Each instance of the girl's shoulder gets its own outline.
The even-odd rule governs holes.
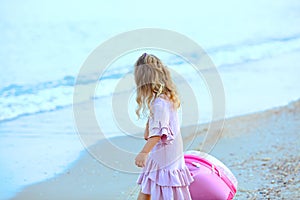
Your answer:
[[[158,97],[154,98],[153,102],[154,104],[157,103],[171,103],[171,102],[167,96],[165,95],[161,95],[163,94],[159,95]]]
[[[153,106],[163,106],[167,108],[171,108],[173,104],[174,103],[170,100],[169,99],[166,95],[161,95],[157,97],[153,100],[152,105]]]

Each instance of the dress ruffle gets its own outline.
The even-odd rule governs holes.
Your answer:
[[[157,99],[156,99],[152,106],[153,115],[149,119],[149,134],[148,138],[149,138],[153,136],[159,136],[162,138],[161,139],[158,144],[172,144],[174,139],[174,134],[170,126],[170,114],[169,105],[164,101],[159,98]]]
[[[150,122],[150,125],[149,130],[150,134],[148,138],[152,137],[153,136],[159,136],[161,137],[160,144],[172,144],[174,140],[174,135],[171,129],[169,124],[162,121],[152,121],[154,122]]]
[[[185,166],[181,169],[176,169],[170,170],[162,168],[160,168],[158,164],[153,160],[150,157],[147,162],[146,166],[143,171],[140,175],[137,181],[138,184],[146,185],[149,184],[149,179],[155,183],[160,186],[167,186],[176,187],[185,186],[189,186],[194,180],[191,175],[189,169]]]
[[[191,200],[190,192],[188,187],[194,180],[190,173],[190,172],[186,166],[182,169],[166,170],[168,169],[160,169],[158,164],[150,158],[147,162],[148,162],[142,173],[140,175],[137,181],[137,183],[141,185],[141,192],[145,194],[151,194],[151,199],[156,200],[176,199],[177,200]]]
[[[142,185],[141,190],[142,193],[151,195],[151,199],[154,200],[192,200],[188,186],[173,187],[167,186],[160,186],[158,185],[150,179],[149,178],[147,182],[144,187],[144,185]]]

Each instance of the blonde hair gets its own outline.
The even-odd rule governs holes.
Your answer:
[[[169,71],[167,67],[162,63],[160,59],[153,55],[145,53],[139,57],[135,64],[134,68],[134,72],[135,82],[137,86],[137,92],[136,101],[138,105],[136,111],[138,118],[140,118],[140,110],[145,116],[147,109],[151,112],[150,105],[153,100],[161,94],[163,94],[167,96],[169,100],[173,103],[173,107],[177,109],[180,107],[180,102],[175,84],[173,82]]]

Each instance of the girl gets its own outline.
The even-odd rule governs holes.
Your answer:
[[[183,156],[183,147],[177,111],[180,105],[177,93],[176,88],[171,78],[170,72],[156,56],[144,53],[135,64],[134,75],[137,88],[137,95],[136,99],[138,106],[136,113],[140,119],[140,110],[145,114],[148,109],[150,114],[147,122],[144,136],[147,141],[140,153],[135,157],[135,164],[139,167],[143,167],[143,171],[138,178],[137,183],[142,186],[137,200],[147,199],[158,200],[169,200],[173,199],[178,200],[187,200],[191,199],[188,187],[193,179],[188,169],[185,164]]]

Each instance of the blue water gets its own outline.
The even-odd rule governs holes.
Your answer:
[[[300,97],[300,87],[298,75],[300,71],[298,60],[300,56],[300,3],[294,0],[280,1],[228,1],[192,2],[188,4],[172,2],[172,8],[169,7],[170,2],[152,1],[148,3],[155,7],[155,13],[140,8],[140,2],[130,5],[126,2],[116,0],[105,2],[90,1],[85,4],[66,1],[51,1],[37,2],[29,0],[23,3],[16,1],[1,1],[0,10],[0,133],[0,178],[1,182],[0,199],[6,199],[13,195],[24,186],[55,176],[68,168],[69,164],[76,160],[83,148],[73,126],[71,110],[75,80],[81,66],[90,53],[101,43],[117,34],[134,29],[150,27],[169,29],[186,35],[203,47],[215,64],[218,69],[224,85],[226,97],[226,116],[230,117],[263,110],[285,104]],[[186,77],[201,101],[201,122],[209,121],[211,112],[209,95],[203,85],[199,89],[199,79],[183,60],[168,53],[153,50],[166,64]],[[100,80],[106,88],[96,93],[95,99],[104,99],[110,96],[114,85],[124,74],[132,71],[132,65],[140,52],[134,52],[119,59]],[[106,125],[106,129],[113,133],[111,137],[119,134],[118,129],[111,118]],[[87,80],[79,84],[86,88],[93,80]],[[22,156],[25,149],[28,156]]]
[[[66,72],[64,75],[58,67],[59,72],[55,72],[55,67],[47,68],[49,72],[43,68],[45,72],[42,74],[31,72],[31,77],[40,76],[37,81],[31,80],[26,81],[27,77],[22,75],[24,73],[17,70],[13,74],[9,73],[5,73],[6,69],[3,69],[1,75],[1,79],[5,80],[0,89],[0,103],[2,110],[0,114],[0,121],[5,121],[18,118],[25,115],[51,111],[72,105],[73,88],[76,80],[76,74],[81,63],[78,63],[72,72]],[[287,53],[298,52],[300,49],[300,35],[283,38],[271,39],[254,43],[230,45],[207,49],[207,52],[213,60],[216,66],[222,71],[226,71],[226,67],[234,73],[233,68],[237,68],[242,64],[276,57]],[[109,75],[102,77],[101,81],[110,81],[113,79],[116,83],[125,74],[132,71],[132,62],[119,66],[119,70],[115,68]],[[170,54],[169,59],[164,62],[176,69],[183,68],[181,65],[187,65],[183,59],[178,59],[174,63],[174,55]],[[44,76],[45,73],[51,73],[54,79],[45,81]],[[80,84],[85,85],[90,84],[95,80],[86,80],[86,82]],[[16,77],[12,80],[7,76],[8,74]],[[109,95],[109,92],[103,92],[99,95]],[[243,71],[243,69],[236,69],[235,72]],[[276,103],[275,103],[269,107],[276,106]],[[113,90],[113,88],[109,88],[106,90]],[[9,66],[9,71],[13,70]],[[253,66],[253,71],[255,70]],[[185,69],[183,73],[187,70]],[[293,76],[293,71],[291,76]]]

